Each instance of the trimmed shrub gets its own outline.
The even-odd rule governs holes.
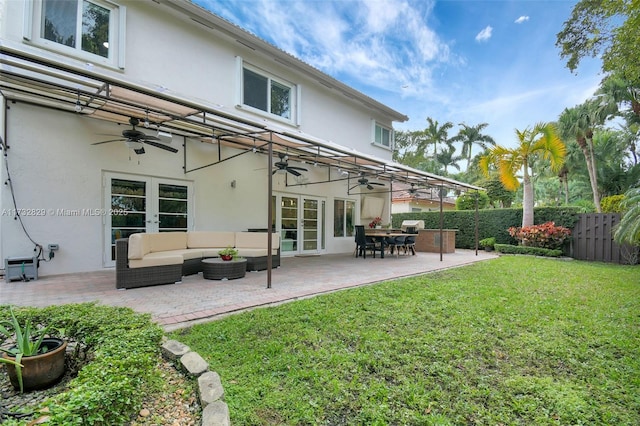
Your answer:
[[[138,314],[129,308],[118,308],[87,303],[35,308],[13,308],[18,319],[32,318],[33,323],[51,325],[55,328],[63,330],[63,335],[86,345],[87,352],[92,354],[92,360],[79,371],[78,376],[70,381],[66,390],[48,399],[43,403],[49,410],[49,425],[106,425],[127,424],[136,414],[154,378],[160,343],[163,333],[162,329],[152,321],[149,314]],[[0,318],[9,316],[9,306],[0,306]]]
[[[494,246],[495,250],[501,253],[508,254],[516,254],[533,255],[549,257],[558,257],[562,256],[562,250],[554,250],[537,247],[523,246],[518,246],[503,244],[495,244]]]
[[[527,227],[510,227],[508,231],[511,236],[518,240],[521,245],[526,246],[553,249],[558,249],[562,247],[564,243],[571,234],[571,232],[568,228],[560,226],[555,226],[555,223],[551,221],[540,225],[535,225]]]

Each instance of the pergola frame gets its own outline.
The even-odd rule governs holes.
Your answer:
[[[127,124],[131,118],[149,122],[151,127],[183,137],[183,168],[185,175],[230,160],[248,153],[260,153],[268,156],[268,252],[271,252],[272,215],[271,210],[273,157],[285,153],[289,160],[327,168],[327,179],[302,183],[307,185],[356,180],[361,176],[389,183],[390,191],[377,191],[368,193],[392,192],[394,181],[425,188],[433,187],[463,192],[483,190],[478,187],[416,169],[367,154],[287,128],[241,118],[223,106],[181,96],[163,87],[146,85],[126,80],[116,75],[100,72],[91,66],[81,67],[61,64],[44,58],[36,50],[31,53],[4,45],[0,47],[0,92],[7,102],[23,102],[120,124]],[[218,148],[218,159],[206,165],[190,168],[188,159],[189,141],[193,143],[216,143]],[[1,148],[7,152],[12,145],[6,134],[6,113],[5,109],[5,131]],[[222,146],[236,149],[240,152],[223,157]],[[268,256],[268,287],[271,286],[271,257]],[[342,172],[337,179],[332,177],[331,169],[338,169]],[[302,185],[287,181],[286,186]]]

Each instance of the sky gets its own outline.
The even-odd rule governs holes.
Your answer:
[[[194,0],[200,5],[346,84],[409,117],[409,121],[394,124],[395,130],[421,130],[427,127],[427,116],[441,124],[449,121],[455,125],[448,136],[456,135],[460,122],[472,126],[487,122],[484,133],[493,137],[498,144],[509,147],[517,143],[515,129],[523,130],[540,122],[555,121],[564,109],[580,104],[593,95],[602,78],[599,59],[584,60],[575,74],[567,69],[554,42],[577,1],[567,0],[493,0],[489,1],[459,0],[436,1],[424,0]]]

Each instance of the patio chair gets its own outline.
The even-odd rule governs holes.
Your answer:
[[[394,242],[396,249],[396,257],[398,257],[401,248],[404,248],[406,237],[404,236],[395,236],[394,238]]]
[[[416,255],[415,246],[415,241],[416,237],[412,235],[405,237],[405,240],[403,248],[404,248],[405,254],[410,251],[412,255]]]
[[[366,253],[367,249],[372,250],[374,259],[375,257],[375,251],[377,247],[375,240],[366,237],[364,227],[364,225],[356,225],[355,228],[356,258],[361,255],[366,259]]]
[[[385,244],[389,249],[389,254],[394,254],[394,253],[398,248],[396,245],[395,241],[395,237],[385,237]]]

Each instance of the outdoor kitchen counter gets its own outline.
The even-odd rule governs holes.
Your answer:
[[[416,251],[421,252],[433,252],[440,253],[440,237],[441,229],[419,229],[415,245]],[[443,253],[455,253],[455,235],[456,229],[442,229],[443,246],[442,249]]]

